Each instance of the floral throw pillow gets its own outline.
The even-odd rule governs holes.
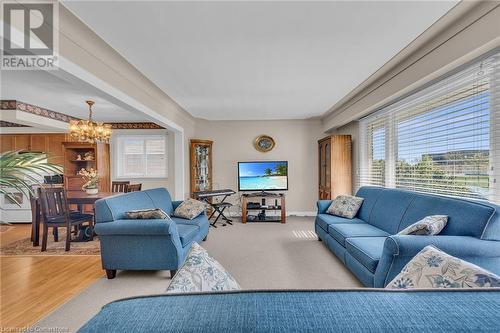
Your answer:
[[[223,266],[207,253],[205,249],[195,242],[194,242],[191,250],[182,268],[176,273],[167,289],[167,293],[200,292],[221,291],[240,290],[241,288],[237,282],[230,273],[225,270]]]
[[[351,219],[355,217],[362,204],[364,199],[359,197],[344,195],[339,195],[334,199],[329,207],[326,212],[329,214],[347,218]]]
[[[126,212],[126,217],[129,219],[170,219],[169,215],[161,209],[157,208],[158,209],[151,209],[133,210]]]
[[[174,212],[174,216],[175,216],[190,220],[196,217],[206,210],[206,204],[200,201],[190,198],[184,201],[176,208]]]
[[[500,277],[488,271],[473,264],[447,254],[433,246],[427,246],[412,259],[408,263],[403,269],[386,287],[386,289],[410,289],[427,288],[431,289],[446,288],[500,288]]]
[[[428,216],[417,222],[398,232],[399,235],[437,235],[443,230],[446,225],[448,220],[448,216],[444,215],[431,215],[433,216]]]

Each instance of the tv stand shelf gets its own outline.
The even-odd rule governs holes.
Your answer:
[[[286,223],[285,195],[281,193],[280,194],[267,192],[257,192],[255,193],[243,194],[242,207],[242,223],[244,224],[248,222],[277,222]],[[266,211],[280,211],[280,216],[267,216]],[[261,211],[258,215],[249,214],[249,211]],[[260,199],[260,202],[251,202],[252,199]],[[266,201],[270,201],[267,204]]]

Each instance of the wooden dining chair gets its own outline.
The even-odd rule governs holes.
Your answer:
[[[126,192],[130,192],[141,191],[142,185],[143,184],[134,184],[130,185],[127,185],[127,187]]]
[[[66,240],[65,251],[69,251],[70,247],[72,228],[76,226],[79,226],[86,222],[92,229],[94,216],[91,214],[76,212],[70,212],[68,207],[66,193],[64,188],[38,188],[38,197],[40,204],[43,218],[42,220],[43,226],[42,245],[41,252],[46,251],[48,234],[49,228],[66,228]],[[75,228],[75,232],[78,232],[78,228]]]
[[[111,192],[120,193],[126,193],[127,191],[127,187],[130,183],[130,181],[112,181]]]

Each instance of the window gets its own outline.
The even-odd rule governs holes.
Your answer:
[[[117,166],[116,168],[117,178],[163,178],[167,177],[167,148],[166,135],[118,135],[116,141],[117,148],[116,153]]]
[[[500,77],[499,54],[473,64],[455,74],[441,80],[365,118],[360,121],[361,155],[360,185],[374,185],[447,195],[483,199],[500,202],[500,189],[497,185],[499,162],[500,118]]]

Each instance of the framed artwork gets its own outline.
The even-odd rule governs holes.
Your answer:
[[[275,146],[275,142],[273,138],[269,136],[265,135],[259,135],[255,140],[254,145],[255,149],[256,149],[261,152],[268,152],[272,150]]]

